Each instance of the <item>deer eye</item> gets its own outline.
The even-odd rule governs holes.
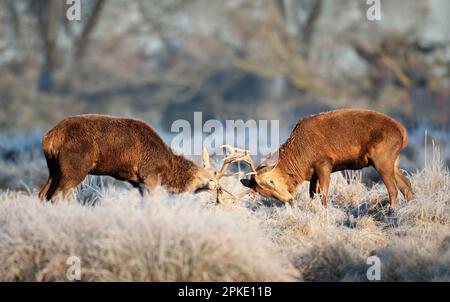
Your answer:
[[[269,181],[270,185],[275,186],[275,184],[273,180],[271,180]]]

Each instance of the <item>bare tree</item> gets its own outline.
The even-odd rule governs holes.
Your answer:
[[[53,87],[53,75],[54,69],[58,67],[59,61],[58,42],[57,44],[59,22],[62,10],[62,2],[58,0],[38,0],[34,1],[30,1],[30,11],[36,15],[38,26],[38,30],[42,43],[44,56],[44,60],[38,85],[39,90],[44,91],[50,91]]]
[[[310,45],[313,37],[316,25],[317,22],[321,14],[322,9],[323,5],[323,1],[321,0],[317,0],[313,2],[312,7],[309,13],[305,24],[303,28],[302,35],[304,48],[303,46],[303,52],[306,58],[308,58]]]
[[[309,54],[309,50],[312,39],[313,38],[316,24],[321,14],[323,5],[323,0],[275,0],[276,7],[278,8],[280,15],[283,19],[286,27],[286,31],[292,38],[296,40],[296,44],[300,46],[303,55],[307,58]],[[307,16],[304,21],[300,19],[300,12]]]
[[[76,45],[75,55],[75,59],[79,60],[84,56],[86,49],[88,45],[90,36],[94,29],[97,23],[104,5],[105,1],[103,0],[96,0],[95,4],[89,17],[88,20],[83,29],[80,36],[77,40]]]
[[[19,14],[17,10],[17,8],[15,4],[16,2],[12,0],[6,0],[5,4],[8,11],[9,15],[11,19],[11,22],[16,39],[17,40],[20,35],[21,25]]]
[[[96,0],[89,13],[89,16],[78,37],[76,37],[69,23],[64,16],[64,9],[66,8],[63,1],[57,0],[34,0],[29,2],[29,10],[36,18],[38,30],[38,35],[41,41],[43,62],[41,73],[38,82],[38,88],[42,91],[51,91],[54,87],[54,74],[60,67],[66,63],[64,59],[69,59],[59,50],[58,40],[63,29],[66,34],[73,36],[74,59],[78,61],[82,59],[87,49],[90,37],[96,26],[99,20],[101,12],[106,1],[102,0]],[[14,7],[11,3],[9,6],[12,11]],[[19,23],[20,19],[18,19],[16,27],[19,28]],[[12,0],[7,1],[12,2]]]

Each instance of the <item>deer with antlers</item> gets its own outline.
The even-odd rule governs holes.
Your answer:
[[[372,165],[379,174],[388,191],[391,209],[396,207],[398,188],[408,201],[413,198],[410,182],[399,169],[399,158],[400,152],[408,143],[407,131],[401,123],[383,114],[367,110],[345,109],[319,114],[300,120],[296,125],[289,138],[278,150],[278,159],[276,164],[270,165],[264,164],[255,169],[253,162],[248,152],[244,150],[232,149],[233,157],[233,162],[244,161],[251,165],[253,173],[250,179],[242,179],[240,183],[265,197],[273,197],[285,203],[293,204],[293,196],[300,184],[306,181],[310,182],[310,194],[311,198],[317,193],[321,194],[322,204],[326,207],[331,173],[344,170],[358,170]]]
[[[89,114],[70,117],[63,120],[47,133],[43,138],[42,144],[49,172],[48,180],[39,193],[39,198],[54,201],[62,194],[64,200],[84,179],[88,174],[95,175],[107,175],[123,181],[127,181],[139,190],[142,195],[159,184],[171,193],[199,192],[205,190],[217,191],[216,202],[222,202],[224,193],[238,199],[219,183],[222,177],[233,175],[225,173],[227,168],[235,158],[231,157],[225,158],[223,166],[218,173],[212,167],[207,149],[203,147],[202,158],[203,165],[199,166],[182,156],[174,153],[154,130],[143,121],[102,115]]]

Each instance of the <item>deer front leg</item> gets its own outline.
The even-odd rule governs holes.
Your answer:
[[[143,179],[141,179],[138,181],[129,181],[133,186],[134,187],[138,189],[141,196],[144,197],[148,196],[153,189],[157,186],[158,182],[157,183],[157,178],[151,177],[147,177]]]
[[[322,205],[327,208],[327,198],[329,187],[331,176],[332,169],[332,165],[329,161],[325,161],[320,163],[320,164],[316,166],[315,170],[317,174],[319,183],[319,188],[322,195]]]
[[[318,178],[316,173],[314,173],[310,181],[309,192],[311,200],[312,199],[313,199],[315,194],[317,193],[318,185]]]

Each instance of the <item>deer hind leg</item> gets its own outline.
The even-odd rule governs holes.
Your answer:
[[[46,193],[45,194],[45,199],[49,201],[53,200],[53,196],[54,196],[59,184],[60,180],[60,174],[59,172],[53,175],[52,176],[52,180],[48,189]]]
[[[59,161],[59,177],[58,181],[52,181],[52,185],[55,184],[53,190],[50,188],[47,198],[50,199],[53,204],[62,193],[62,200],[66,199],[73,191],[84,179],[88,175],[94,164],[88,153],[84,154],[80,152],[79,154],[74,151],[67,150],[59,156],[64,159]]]
[[[87,175],[89,173],[85,173],[81,174],[80,171],[72,171],[77,174],[75,174],[69,175],[71,174],[65,174],[68,172],[63,172],[59,181],[51,197],[50,198],[53,204],[54,203],[55,203],[58,198],[62,193],[62,199],[64,200],[68,198],[73,192],[76,187],[81,184],[81,183]]]
[[[322,196],[322,205],[327,208],[327,200],[330,182],[331,178],[332,166],[331,162],[325,161],[315,166],[315,170],[317,174],[318,182],[319,180],[319,189]]]
[[[49,176],[47,181],[45,185],[43,186],[38,195],[41,202],[45,200],[44,199],[46,196],[48,191],[49,191],[52,181],[52,177],[50,176]]]
[[[52,159],[46,156],[47,165],[49,172],[49,176],[47,181],[45,185],[43,186],[38,195],[41,202],[45,200],[49,200],[48,194],[52,192],[51,191],[55,189],[54,185],[52,186],[53,183],[58,181],[58,170],[57,165],[54,159]]]
[[[390,207],[393,209],[395,209],[397,203],[398,191],[396,184],[396,176],[394,164],[394,160],[386,155],[380,155],[374,158],[371,158],[375,169],[376,169],[380,176],[387,189],[389,195]]]
[[[401,192],[408,202],[412,200],[413,198],[413,194],[410,182],[408,178],[404,175],[402,173],[399,169],[399,159],[398,157],[395,163],[395,179],[397,186]]]

